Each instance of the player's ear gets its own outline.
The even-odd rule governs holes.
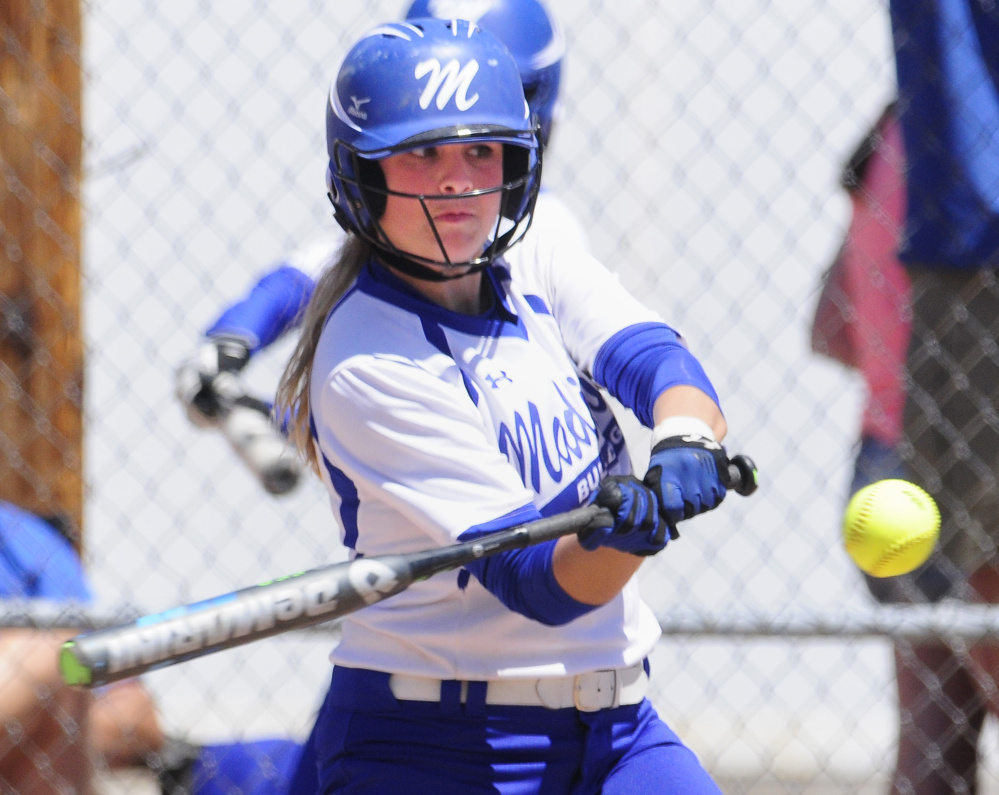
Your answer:
[[[527,148],[508,144],[503,144],[503,179],[505,184],[509,184],[525,178],[529,171],[531,152]],[[522,215],[526,184],[521,185],[509,191],[504,201],[502,212],[505,217],[513,219]]]
[[[333,211],[334,219],[345,232],[350,233],[354,231],[344,213],[337,204],[338,193],[333,178],[332,169],[328,165],[326,173],[327,196],[333,206]]]
[[[385,211],[387,200],[386,195],[387,185],[382,167],[377,161],[361,158],[357,158],[357,165],[359,184],[368,210],[375,220],[380,220]]]
[[[336,204],[337,194],[333,179],[332,168],[328,164],[325,176],[326,181],[327,193],[328,198],[335,207]]]

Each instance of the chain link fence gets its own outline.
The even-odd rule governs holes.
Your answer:
[[[642,568],[643,591],[668,630],[652,661],[655,705],[730,793],[884,792],[894,764],[898,722],[889,625],[860,619],[874,604],[838,537],[865,396],[859,375],[810,351],[809,330],[822,275],[835,255],[849,220],[849,200],[838,184],[842,164],[896,91],[887,3],[873,0],[724,0],[697,4],[634,0],[549,0],[568,40],[563,82],[564,111],[546,158],[546,185],[564,197],[589,230],[591,248],[630,288],[682,330],[717,386],[730,427],[728,450],[751,454],[761,470],[761,491],[687,524],[682,539]],[[243,295],[258,275],[334,223],[325,194],[324,104],[330,78],[350,42],[372,25],[404,14],[401,0],[243,2],[86,0],[83,5],[83,238],[85,563],[101,608],[153,612],[343,558],[325,495],[311,479],[283,498],[266,494],[217,433],[193,428],[173,394],[173,373],[226,303]],[[147,675],[165,732],[198,743],[278,736],[305,739],[327,681],[333,633],[314,632],[275,639]],[[291,345],[285,340],[255,359],[246,375],[253,392],[270,396]],[[983,745],[982,791],[998,791],[989,725]],[[647,444],[635,421],[624,416],[637,468],[645,467]]]

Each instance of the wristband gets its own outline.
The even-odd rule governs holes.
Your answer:
[[[668,417],[657,424],[652,431],[651,448],[655,448],[657,444],[667,438],[681,436],[691,436],[701,438],[711,442],[717,441],[711,428],[704,420],[691,416],[676,415]]]

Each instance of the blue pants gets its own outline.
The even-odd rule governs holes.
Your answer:
[[[485,687],[470,687],[467,703],[461,703],[457,688],[442,687],[442,702],[397,701],[390,691],[387,673],[338,667],[333,672],[331,688],[317,720],[316,749],[322,793],[367,793],[383,795],[419,793],[528,795],[532,793],[576,795],[662,795],[666,793],[720,795],[720,791],[692,753],[659,717],[650,702],[587,713],[571,709],[485,705]]]

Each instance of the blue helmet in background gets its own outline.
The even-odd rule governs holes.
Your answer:
[[[497,38],[468,21],[426,18],[380,25],[357,41],[343,60],[328,96],[326,118],[329,161],[328,185],[337,221],[346,229],[364,238],[394,265],[423,278],[441,278],[420,265],[440,263],[397,251],[378,224],[389,194],[379,160],[394,154],[431,146],[485,141],[503,144],[503,184],[492,190],[502,192],[501,209],[494,235],[482,256],[466,263],[449,264],[482,268],[520,239],[530,223],[541,177],[540,150],[531,113],[525,99],[517,66],[507,49]]]
[[[414,0],[405,18],[434,17],[445,19],[457,18],[469,20],[496,36],[510,51],[516,61],[527,100],[540,125],[539,136],[542,146],[547,144],[559,106],[559,93],[562,61],[565,50],[564,38],[556,21],[539,0]]]

